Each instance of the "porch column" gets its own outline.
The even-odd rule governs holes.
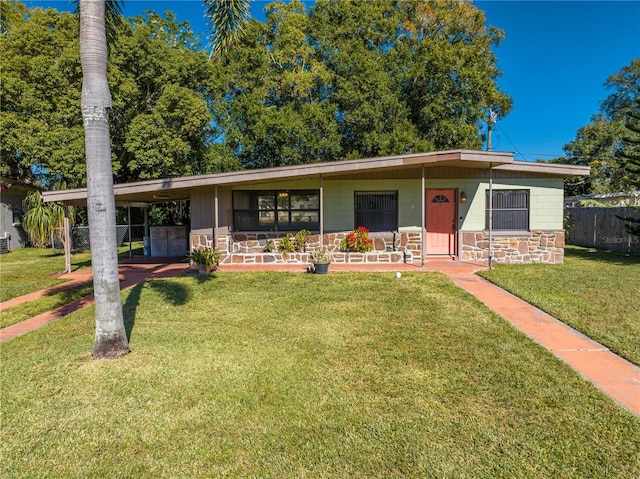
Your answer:
[[[149,230],[148,209],[148,205],[143,207],[144,219],[144,224],[143,247],[143,256],[150,256],[150,241]]]
[[[422,164],[421,175],[421,267],[424,267],[426,248],[426,194],[425,170],[425,166]]]
[[[219,210],[219,195],[218,186],[216,185],[214,189],[214,201],[213,224],[213,248],[217,248],[218,243],[219,215],[218,208]]]
[[[319,200],[319,232],[320,238],[319,236],[320,247],[323,247],[324,220],[323,191],[323,177],[321,173],[320,176]]]
[[[127,206],[128,220],[128,229],[129,249],[129,258],[133,257],[132,256],[132,235],[131,214],[131,206]]]
[[[65,273],[71,273],[71,237],[70,230],[69,211],[69,207],[65,205],[64,208],[64,218],[63,222],[64,236],[65,270]]]
[[[491,162],[489,165],[489,200],[488,204],[489,210],[488,240],[488,263],[489,269],[492,269],[492,237],[493,215],[493,194],[492,196],[493,188],[493,167]]]

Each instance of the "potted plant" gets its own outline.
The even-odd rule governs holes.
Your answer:
[[[331,260],[330,253],[324,248],[314,250],[311,254],[310,260],[313,264],[314,273],[319,274],[327,274]]]
[[[220,251],[217,249],[205,248],[203,249],[193,250],[189,253],[188,257],[191,263],[198,265],[199,274],[208,274],[216,270],[220,256]]]

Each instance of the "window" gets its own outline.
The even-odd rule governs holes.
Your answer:
[[[493,230],[525,231],[529,229],[529,190],[493,190],[493,202],[492,206],[493,212]],[[489,229],[489,191],[486,192],[486,205],[485,228]]]
[[[355,227],[359,226],[363,226],[367,228],[371,231],[390,231],[397,230],[398,226],[398,194],[396,190],[395,192],[355,192]]]
[[[234,228],[239,231],[296,231],[302,229],[317,230],[319,226],[319,190],[265,190],[263,191],[233,191],[233,208]]]

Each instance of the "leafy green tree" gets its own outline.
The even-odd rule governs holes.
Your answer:
[[[607,79],[605,86],[611,92],[601,104],[600,113],[593,116],[590,123],[579,129],[574,140],[564,145],[565,157],[563,163],[586,165],[592,167],[589,179],[582,184],[580,189],[575,188],[575,180],[565,180],[565,194],[583,194],[617,192],[627,190],[630,186],[627,175],[618,158],[623,147],[623,138],[625,130],[625,120],[632,112],[635,99],[640,98],[640,58],[638,58]]]
[[[430,0],[426,1],[406,0],[397,3],[402,6],[401,29],[397,42],[404,61],[391,63],[401,67],[393,75],[402,79],[402,92],[411,111],[411,119],[418,127],[422,136],[433,141],[436,149],[465,148],[480,149],[484,138],[478,134],[478,124],[486,124],[492,111],[499,118],[504,117],[511,110],[511,99],[499,89],[495,81],[500,75],[493,50],[505,36],[498,28],[487,27],[484,13],[469,2],[450,0]]]
[[[213,172],[234,166],[224,164],[220,147],[213,146],[218,132],[213,129],[208,105],[210,80],[213,68],[205,53],[197,50],[199,41],[186,22],[177,23],[173,14],[167,12],[164,18],[153,12],[121,24],[111,46],[108,77],[112,93],[110,124],[113,170],[116,182]],[[25,182],[37,182],[42,176],[45,186],[62,180],[72,187],[85,186],[84,135],[79,106],[81,82],[77,16],[52,10],[33,9],[25,21],[13,25],[0,39],[3,56],[0,87],[2,174]]]
[[[11,27],[12,26],[23,21],[23,16],[26,14],[27,10],[26,6],[21,2],[14,0],[0,0],[0,34],[6,34]]]
[[[449,148],[480,148],[483,140],[478,125],[485,120],[490,108],[502,115],[509,111],[511,100],[497,89],[495,79],[499,73],[491,49],[502,38],[499,31],[485,28],[483,14],[473,6],[458,2],[376,1],[348,0],[340,1],[318,0],[308,13],[301,1],[276,2],[267,6],[267,25],[252,22],[242,40],[242,48],[234,50],[225,60],[219,73],[218,96],[215,105],[215,120],[224,133],[226,144],[243,167],[261,167]]]
[[[44,247],[50,245],[50,240],[53,236],[57,237],[60,242],[64,244],[66,240],[63,230],[65,214],[63,205],[55,203],[49,203],[45,204],[39,191],[32,191],[27,194],[23,202],[25,209],[25,213],[22,220],[22,226],[27,234],[32,245],[36,247]],[[72,225],[74,216],[74,208],[69,208],[69,218]]]
[[[640,189],[640,97],[637,97],[632,106],[627,112],[626,130],[623,139],[623,148],[619,151],[619,156],[624,170],[627,175],[627,179],[628,183],[638,189]],[[626,221],[625,228],[631,234],[640,236],[640,219],[631,217],[621,218]]]
[[[567,194],[579,194],[604,193],[618,191],[626,187],[623,171],[617,159],[617,154],[620,148],[623,126],[621,122],[607,119],[603,113],[594,116],[589,124],[579,129],[574,140],[564,146],[565,156],[563,163],[579,165],[590,165],[592,174],[582,183],[582,191],[567,191]]]
[[[0,133],[2,137],[0,144],[0,154],[2,158],[2,175],[27,183],[34,183],[38,175],[46,171],[53,180],[68,180],[69,186],[79,186],[76,179],[85,177],[84,152],[84,136],[80,114],[80,101],[81,75],[79,61],[78,22],[77,17],[68,13],[59,13],[53,9],[41,10],[30,10],[28,20],[11,24],[6,33],[0,36],[0,49],[3,53],[0,88]]]
[[[175,15],[167,11],[164,18],[153,12],[148,12],[145,16],[132,19],[120,32],[110,52],[109,78],[112,88],[113,104],[110,122],[115,179],[118,183],[147,179],[190,175],[211,172],[215,167],[209,163],[208,149],[218,132],[213,130],[208,106],[209,84],[213,69],[205,52],[197,50],[199,42],[187,22],[176,23]]]
[[[338,153],[340,141],[335,120],[336,113],[335,106],[323,100],[330,74],[325,66],[315,58],[315,50],[308,44],[309,22],[302,3],[295,1],[288,4],[271,4],[267,9],[267,24],[254,21],[249,24],[238,46],[224,57],[217,79],[218,97],[214,108],[215,120],[224,132],[225,144],[243,167],[254,168],[332,160]]]

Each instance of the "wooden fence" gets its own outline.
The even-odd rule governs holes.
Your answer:
[[[566,243],[575,245],[605,249],[627,253],[640,254],[640,238],[626,232],[624,226],[625,222],[617,217],[629,217],[640,218],[640,210],[626,207],[603,208],[599,207],[580,207],[576,208],[565,208],[565,215],[570,215],[572,226],[567,229]]]

